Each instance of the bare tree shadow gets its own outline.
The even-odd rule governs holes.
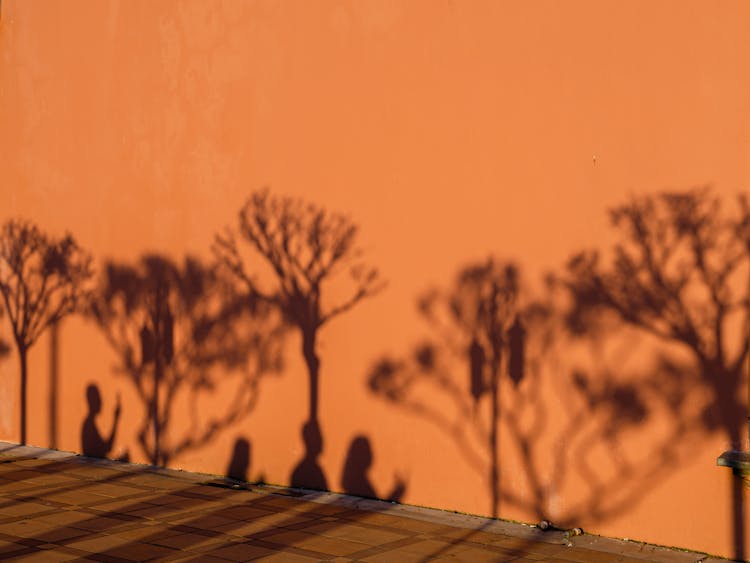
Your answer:
[[[407,486],[405,479],[397,475],[393,487],[389,493],[380,496],[376,491],[368,474],[374,458],[370,441],[368,437],[363,435],[358,435],[352,441],[349,447],[343,468],[342,485],[344,492],[357,496],[375,499],[383,499],[395,502],[399,502],[405,494]]]
[[[727,212],[718,197],[706,187],[687,191],[639,197],[611,211],[611,222],[620,231],[620,241],[614,246],[610,260],[606,261],[595,251],[583,252],[570,259],[565,282],[574,300],[569,322],[583,333],[595,326],[594,319],[608,313],[624,326],[632,327],[686,353],[692,362],[694,376],[689,383],[708,392],[711,398],[703,407],[699,417],[706,432],[723,434],[730,449],[743,449],[743,427],[747,406],[742,403],[744,366],[748,352],[750,313],[750,209],[746,196],[739,197],[732,212]],[[735,557],[744,561],[746,537],[741,479],[734,478],[732,505]]]
[[[137,433],[140,448],[153,465],[167,465],[172,459],[186,451],[207,445],[220,431],[237,422],[251,411],[257,402],[261,379],[281,372],[283,342],[286,326],[272,308],[261,300],[238,297],[232,281],[195,259],[187,258],[181,266],[163,256],[146,254],[136,265],[108,263],[98,291],[92,302],[91,313],[118,357],[117,371],[131,383],[143,407],[143,417]],[[218,412],[202,413],[200,398],[218,391],[223,386],[232,386],[232,399]],[[176,401],[181,394],[189,402],[191,421],[173,420]]]
[[[424,342],[415,347],[409,360],[384,359],[377,363],[368,378],[371,391],[430,420],[448,433],[478,471],[483,472],[483,453],[487,453],[489,470],[486,476],[492,497],[491,504],[493,517],[498,515],[500,499],[499,468],[500,375],[510,344],[508,337],[513,326],[513,355],[523,355],[523,331],[521,327],[519,297],[519,273],[516,265],[499,263],[492,259],[471,265],[458,272],[453,289],[447,292],[436,289],[427,292],[418,299],[418,310],[437,334],[435,338]],[[445,413],[421,398],[417,389],[422,383],[439,390],[453,401],[454,413]],[[465,384],[452,371],[451,358],[466,363],[468,376]],[[523,361],[515,357],[512,361],[514,373],[519,382],[522,378]],[[465,435],[467,426],[481,445],[479,454]],[[480,404],[489,406],[488,417],[480,416]]]
[[[579,369],[568,369],[560,359],[568,354],[571,342],[561,285],[549,278],[544,296],[533,299],[516,265],[491,259],[462,268],[450,288],[430,290],[418,300],[418,308],[428,323],[433,336],[415,347],[409,357],[400,359],[384,358],[376,362],[368,377],[371,392],[431,422],[447,434],[472,468],[484,479],[491,497],[490,513],[497,517],[503,504],[547,520],[553,512],[556,525],[577,526],[582,518],[602,520],[624,512],[672,471],[672,463],[686,452],[686,437],[701,430],[698,424],[685,423],[682,370],[673,368],[674,379],[658,379],[655,374],[666,367],[667,359],[642,374],[622,374],[623,364],[612,370],[602,358]],[[662,416],[666,421],[665,432],[647,445],[647,451],[633,452],[623,446],[624,440],[653,416]],[[556,496],[572,483],[584,485],[576,492],[576,501],[556,508]],[[500,478],[503,467],[525,481],[525,491]],[[585,344],[596,353],[602,332]],[[563,405],[563,417],[549,415]],[[499,458],[501,450],[512,455],[504,461]],[[501,449],[500,428],[507,443]],[[635,376],[644,384],[636,386],[632,382]],[[608,448],[593,448],[604,442]]]
[[[356,247],[358,228],[346,215],[330,212],[311,203],[272,195],[267,189],[252,194],[239,213],[239,243],[234,231],[229,228],[215,239],[214,252],[218,260],[243,283],[249,299],[273,305],[281,311],[285,319],[300,331],[302,354],[306,365],[309,387],[309,406],[307,422],[303,430],[306,452],[292,479],[293,485],[327,489],[326,482],[315,459],[323,446],[318,418],[320,373],[321,363],[318,348],[319,331],[330,321],[352,309],[361,301],[379,292],[385,286],[377,270],[360,261],[361,251]],[[246,248],[270,268],[272,281],[266,289],[248,270],[246,265],[251,259],[243,255]],[[323,298],[331,293],[329,285],[334,280],[347,282],[350,288],[347,296],[335,302]]]
[[[86,282],[92,277],[91,256],[81,248],[70,234],[57,238],[49,235],[31,222],[20,220],[8,220],[0,231],[0,292],[9,318],[20,363],[20,443],[27,444],[27,398],[28,352],[45,330],[78,309],[87,297]]]

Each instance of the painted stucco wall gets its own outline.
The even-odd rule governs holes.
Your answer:
[[[344,1],[102,1],[3,0],[0,13],[0,220],[24,217],[57,236],[68,230],[93,256],[100,275],[107,263],[134,264],[149,252],[179,263],[189,254],[211,264],[214,236],[237,223],[237,213],[250,194],[260,189],[305,200],[351,217],[365,261],[378,269],[387,286],[320,329],[317,342],[321,365],[319,419],[324,444],[318,462],[332,490],[341,490],[346,456],[355,437],[366,436],[373,456],[366,478],[380,497],[402,483],[402,502],[492,515],[487,437],[475,433],[488,419],[486,404],[467,414],[455,409],[469,370],[458,353],[442,372],[459,383],[447,393],[426,381],[416,397],[439,416],[373,392],[368,381],[385,356],[404,366],[425,338],[451,345],[419,311],[416,302],[430,287],[450,288],[459,270],[492,256],[519,266],[524,301],[550,296],[544,275],[563,272],[570,257],[585,248],[608,248],[618,237],[606,210],[636,196],[709,185],[730,212],[737,207],[733,196],[750,188],[750,5],[744,2]],[[502,377],[499,447],[500,516],[534,523],[543,516],[598,533],[696,549],[729,556],[750,552],[750,523],[732,508],[738,500],[729,470],[715,467],[716,456],[731,445],[725,431],[700,421],[712,393],[699,385],[681,390],[651,383],[670,380],[660,360],[664,345],[631,328],[618,328],[604,345],[552,337],[552,345],[526,348],[527,375],[518,386]],[[100,433],[109,434],[118,395],[123,409],[111,455],[147,462],[136,437],[145,409],[102,331],[91,319],[72,314],[60,324],[54,357],[48,331],[30,351],[28,443],[80,452],[87,384],[96,383],[101,395]],[[224,474],[238,438],[250,444],[248,477],[286,485],[304,452],[300,430],[307,417],[308,383],[297,330],[289,330],[281,373],[261,379],[255,405],[204,444],[174,457],[171,466]],[[197,432],[232,401],[234,380],[219,373],[216,386],[177,399],[169,432]],[[18,367],[6,314],[0,321],[0,334],[12,351],[0,359],[0,439],[18,440]],[[586,401],[572,382],[583,370],[591,389],[639,389],[625,410]],[[331,302],[345,299],[350,287],[342,273],[326,291]],[[57,420],[49,421],[50,376],[58,373]],[[273,276],[258,257],[247,263],[269,284]],[[666,347],[688,365],[691,356],[675,344]],[[687,395],[684,404],[668,406],[675,395]]]

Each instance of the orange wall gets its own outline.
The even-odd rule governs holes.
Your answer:
[[[533,290],[543,272],[560,268],[574,251],[612,241],[605,211],[629,195],[712,184],[718,194],[730,195],[750,187],[750,9],[746,2],[615,2],[295,1],[101,1],[3,0],[0,23],[0,218],[28,217],[55,234],[68,230],[98,259],[131,262],[148,251],[179,259],[188,252],[208,260],[213,235],[236,220],[236,213],[251,191],[264,187],[349,214],[359,227],[365,256],[388,279],[389,287],[321,330],[322,375],[320,417],[325,443],[320,462],[332,489],[341,490],[341,470],[350,441],[358,434],[368,435],[375,455],[370,478],[382,496],[400,476],[408,483],[404,502],[489,515],[488,486],[453,439],[427,420],[373,396],[366,387],[367,374],[382,355],[403,356],[431,330],[416,313],[415,300],[429,286],[448,287],[458,269],[490,254],[517,261]],[[633,490],[632,498],[604,514],[580,515],[579,524],[593,532],[733,555],[729,470],[715,468],[715,457],[728,446],[720,433],[705,433],[674,449],[682,455],[641,481],[608,483],[609,499]],[[175,467],[224,473],[235,438],[242,436],[252,443],[250,477],[284,484],[303,452],[299,432],[306,415],[307,383],[297,341],[290,343],[284,375],[263,382],[258,407],[206,446],[174,460]],[[122,396],[123,414],[114,455],[126,451],[142,462],[133,431],[143,413],[127,381],[112,370],[115,358],[92,322],[71,316],[60,328],[59,448],[79,451],[87,383],[99,384],[104,406],[98,425],[108,431],[117,394]],[[584,452],[607,473],[612,451],[583,434],[555,444],[556,420],[568,420],[574,407],[554,385],[555,376],[575,363],[564,351],[527,394],[543,396],[548,422],[535,444],[539,473],[549,482],[553,464],[542,452],[563,449],[572,457],[565,486],[552,494],[546,512],[562,519],[589,493],[574,452]],[[30,353],[30,444],[49,446],[47,404],[49,341],[44,336]],[[0,439],[17,440],[17,359],[0,359]],[[502,481],[526,499],[533,496],[510,434],[502,430]],[[668,423],[657,416],[622,437],[628,456],[656,442]],[[531,521],[538,517],[530,499],[526,506],[501,506],[502,517]],[[646,345],[625,362],[609,358],[624,374],[651,361]],[[221,407],[230,391],[221,388],[203,398],[207,412]],[[4,319],[0,334],[9,341],[11,332]]]

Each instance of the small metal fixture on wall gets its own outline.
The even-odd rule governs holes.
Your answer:
[[[750,452],[730,450],[721,454],[717,459],[717,465],[731,468],[734,474],[741,477],[750,477]]]

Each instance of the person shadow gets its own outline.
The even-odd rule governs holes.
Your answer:
[[[383,496],[378,494],[368,475],[373,462],[373,454],[369,438],[360,434],[352,440],[345,460],[341,486],[347,494],[376,499],[384,499],[395,502],[399,502],[406,492],[407,484],[405,480],[397,474],[393,488],[388,494]]]
[[[106,440],[99,431],[96,421],[96,417],[100,414],[102,407],[102,401],[99,389],[96,384],[88,384],[86,391],[86,396],[88,404],[88,412],[83,422],[81,430],[81,443],[83,455],[91,457],[104,458],[112,451],[113,445],[115,440],[121,412],[121,403],[119,393],[114,412],[114,418],[111,431]],[[128,461],[129,457],[127,452],[119,458],[122,461]]]
[[[250,467],[251,449],[250,442],[246,439],[241,437],[236,439],[233,450],[233,453],[226,471],[226,476],[241,481],[248,481],[248,472]]]
[[[317,420],[310,420],[303,425],[302,430],[302,436],[305,446],[305,453],[302,460],[297,464],[292,473],[290,479],[292,487],[300,487],[318,490],[328,490],[328,484],[324,473],[317,460],[323,449],[323,440],[319,425]]]

